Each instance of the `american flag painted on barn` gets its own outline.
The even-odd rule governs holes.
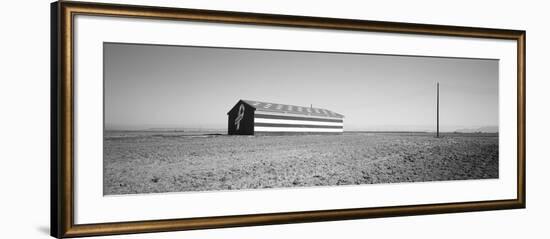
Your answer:
[[[238,104],[243,102],[253,108],[253,130],[254,134],[289,133],[343,133],[343,120],[344,116],[333,111],[321,108],[274,103],[250,100],[241,100]]]

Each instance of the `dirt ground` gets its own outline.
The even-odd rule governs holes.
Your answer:
[[[446,134],[441,138],[434,138],[432,134],[412,133],[345,133],[341,135],[258,136],[236,136],[218,135],[196,136],[174,133],[134,133],[106,132],[104,140],[104,195],[167,192],[254,189],[282,187],[295,187],[410,182],[498,178],[498,134]]]

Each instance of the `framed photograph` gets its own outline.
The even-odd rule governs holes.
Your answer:
[[[525,208],[525,31],[281,15],[74,2],[56,2],[51,5],[51,68],[52,98],[51,153],[51,236],[71,237],[308,222],[490,210]]]

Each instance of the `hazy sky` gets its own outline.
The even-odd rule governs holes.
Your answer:
[[[277,103],[319,107],[345,115],[344,130],[435,130],[436,82],[440,82],[440,127],[444,131],[466,128],[475,128],[498,125],[498,60],[493,60],[330,53],[168,46],[104,43],[105,129],[190,128],[210,128],[225,129],[227,125],[227,112],[240,98]]]

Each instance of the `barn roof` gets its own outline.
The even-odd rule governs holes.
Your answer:
[[[339,118],[344,118],[344,115],[339,114],[335,112],[326,109],[320,108],[313,108],[305,106],[298,106],[285,104],[264,102],[260,101],[252,100],[240,100],[254,108],[258,111],[262,111],[283,113],[296,114],[316,116],[324,117]]]

